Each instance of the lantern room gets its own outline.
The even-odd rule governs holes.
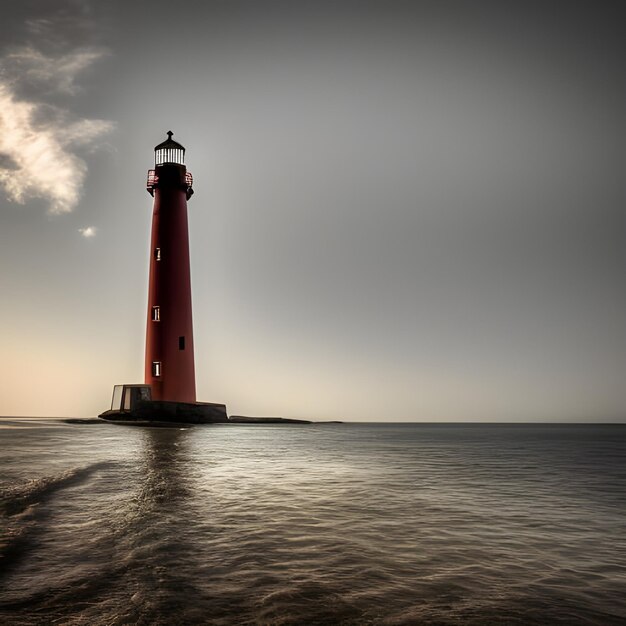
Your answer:
[[[173,133],[172,131],[167,131],[168,139],[159,144],[155,148],[155,167],[166,164],[171,164],[184,165],[185,149],[181,144],[172,139]]]
[[[184,162],[186,149],[179,143],[172,139],[173,131],[167,131],[168,139],[154,147],[155,155],[155,168],[148,171],[147,186],[147,191],[154,197],[154,191],[157,187],[172,186],[180,187],[185,190],[187,201],[193,195],[194,191],[192,187],[193,183],[193,177],[186,169]]]

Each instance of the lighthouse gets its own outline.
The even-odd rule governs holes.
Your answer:
[[[196,399],[190,266],[187,203],[193,193],[191,173],[187,171],[185,164],[185,147],[172,139],[173,132],[169,130],[167,140],[155,146],[155,168],[148,171],[147,190],[154,197],[152,219],[145,359],[145,383],[151,386],[153,400],[160,400],[193,403]]]
[[[137,422],[166,424],[228,422],[225,404],[196,401],[191,282],[187,204],[193,193],[193,180],[185,165],[185,148],[173,138],[173,131],[167,131],[167,139],[154,148],[154,168],[148,171],[147,190],[153,198],[148,289],[144,376],[144,384],[115,385],[110,409],[100,414],[100,418],[120,422]]]

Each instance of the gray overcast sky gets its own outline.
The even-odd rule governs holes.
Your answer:
[[[145,191],[145,175],[153,160],[153,148],[170,128],[184,145],[197,192],[189,203],[198,399],[225,402],[232,413],[357,420],[623,420],[626,403],[625,191],[624,178],[625,43],[621,2],[237,2],[97,2],[55,0],[4,4],[0,12],[0,342],[0,415],[93,415],[107,407],[113,383],[142,381],[151,199]]]

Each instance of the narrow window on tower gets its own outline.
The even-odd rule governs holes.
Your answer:
[[[185,336],[179,336],[178,345],[179,343],[179,350],[185,350]]]
[[[156,322],[160,321],[160,307],[158,306],[153,306],[152,309],[152,321]]]
[[[154,258],[156,261],[160,261],[161,259],[161,249],[160,247],[156,247],[154,250]]]
[[[161,362],[159,361],[156,361],[152,362],[152,376],[155,377],[160,377],[161,375]]]

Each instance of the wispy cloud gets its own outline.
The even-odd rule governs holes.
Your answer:
[[[77,75],[105,55],[106,51],[102,49],[83,48],[66,53],[53,56],[48,56],[32,46],[23,46],[10,51],[4,58],[4,64],[10,67],[13,75],[19,74],[20,81],[37,85],[41,87],[47,87],[52,91],[74,95],[80,90],[75,82]]]
[[[11,200],[22,204],[31,199],[39,198],[48,202],[48,213],[61,214],[71,212],[79,203],[88,165],[80,155],[81,150],[96,148],[99,140],[115,126],[112,122],[98,119],[83,119],[70,114],[71,99],[79,90],[77,79],[80,73],[107,54],[105,49],[81,45],[69,50],[50,45],[49,33],[53,31],[54,21],[46,19],[40,22],[32,21],[26,25],[30,35],[39,35],[46,52],[31,41],[26,45],[12,47],[0,57],[0,185]],[[65,100],[64,108],[49,102],[52,97]],[[63,27],[73,24],[66,19]],[[32,25],[39,25],[39,33]]]
[[[102,120],[80,120],[67,123],[67,113],[56,109],[49,110],[44,122],[37,120],[45,104],[18,100],[9,86],[0,82],[0,154],[3,158],[0,162],[0,183],[11,200],[21,204],[32,198],[42,198],[48,201],[50,214],[70,213],[78,203],[87,170],[86,162],[73,152],[73,148],[92,144],[95,140],[114,127],[110,122]]]
[[[82,237],[87,238],[87,239],[95,237],[97,232],[97,228],[94,226],[90,226],[83,228],[79,228],[78,230]]]

